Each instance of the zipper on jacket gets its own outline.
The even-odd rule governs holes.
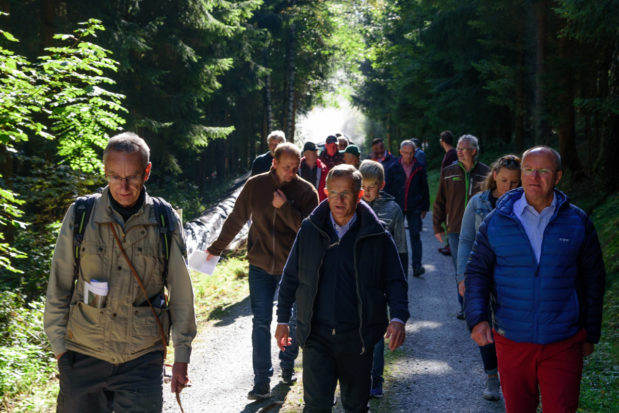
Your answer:
[[[360,325],[359,328],[359,333],[362,345],[360,356],[365,353],[365,342],[363,336],[363,313],[361,295],[360,296],[359,280],[357,262],[357,248],[358,242],[363,239],[368,238],[374,236],[378,236],[382,233],[370,233],[372,234],[363,235],[357,238],[354,245],[353,252],[353,262],[355,271],[355,275],[356,291],[358,301],[357,305],[358,309]]]

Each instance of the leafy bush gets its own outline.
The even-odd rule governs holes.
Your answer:
[[[5,406],[11,398],[32,388],[46,383],[52,378],[55,371],[55,361],[43,330],[43,315],[44,303],[43,299],[27,301],[17,293],[9,291],[0,292],[0,395],[1,405]]]

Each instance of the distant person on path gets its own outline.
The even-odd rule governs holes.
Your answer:
[[[472,330],[471,338],[481,347],[495,342],[499,372],[507,413],[533,413],[537,411],[540,391],[543,412],[576,412],[578,404],[583,358],[591,354],[600,337],[605,279],[605,272],[601,249],[595,229],[585,212],[569,203],[566,195],[555,188],[562,176],[561,157],[553,148],[538,146],[525,151],[522,157],[522,187],[506,193],[480,226],[465,272],[465,299],[467,323]],[[490,300],[492,315],[487,307]]]
[[[398,252],[402,266],[406,273],[408,266],[408,250],[404,226],[404,219],[402,211],[392,196],[382,190],[385,185],[384,176],[384,168],[380,163],[370,160],[364,160],[359,168],[362,175],[363,200],[371,207],[381,222],[394,239]],[[378,398],[383,397],[383,384],[384,380],[383,376],[384,364],[384,339],[382,336],[375,346],[374,350],[372,372],[371,371],[372,382],[370,396]]]
[[[225,221],[218,237],[206,250],[208,259],[212,256],[219,256],[242,228],[251,218],[247,256],[249,263],[249,285],[251,306],[253,317],[252,335],[254,383],[254,387],[248,394],[248,399],[259,400],[270,397],[270,379],[272,375],[270,327],[272,319],[274,296],[289,252],[302,221],[318,205],[318,196],[313,185],[297,176],[300,159],[299,149],[291,143],[282,143],[276,147],[271,171],[250,178],[239,195],[231,213]],[[282,371],[282,383],[291,384],[296,380],[294,373],[294,361],[298,353],[298,347],[296,340],[292,340],[286,352],[281,352],[279,357]]]
[[[272,162],[275,149],[278,144],[286,142],[285,133],[280,130],[275,130],[268,135],[267,140],[269,150],[263,154],[258,156],[254,161],[252,165],[252,169],[251,176],[252,176],[269,171],[272,165]]]
[[[481,190],[482,185],[490,171],[489,166],[477,161],[479,153],[479,146],[477,138],[472,135],[462,135],[458,141],[457,148],[458,162],[450,165],[441,170],[439,186],[433,209],[433,224],[435,236],[441,244],[445,235],[443,224],[447,226],[447,236],[449,243],[455,271],[457,272],[457,263],[459,236],[462,217],[466,206],[470,198]],[[464,319],[462,308],[462,298],[458,292],[457,296],[462,310],[457,314],[457,319]]]
[[[440,133],[439,143],[445,152],[444,156],[441,163],[441,169],[457,161],[457,152],[453,146],[454,141],[454,137],[451,131],[447,130]],[[438,251],[442,254],[447,256],[451,255],[451,251],[450,247],[448,243],[448,239],[444,239],[444,246],[438,248]]]
[[[454,137],[451,131],[447,130],[440,133],[440,137],[439,142],[441,146],[445,152],[445,154],[441,163],[441,169],[446,167],[450,165],[458,160],[457,152],[453,145]]]
[[[300,176],[307,181],[313,184],[318,193],[319,201],[326,199],[325,189],[326,177],[328,172],[327,168],[318,157],[316,144],[312,142],[306,142],[303,147],[303,151],[299,169],[299,176]]]
[[[371,150],[370,159],[381,163],[384,168],[386,174],[389,167],[396,159],[386,148],[384,142],[383,138],[374,138],[371,143]]]
[[[507,192],[520,186],[520,159],[514,155],[504,155],[491,165],[491,171],[483,185],[484,192],[479,193],[472,197],[465,210],[462,221],[458,247],[457,276],[459,294],[464,297],[464,277],[465,267],[471,251],[475,237],[481,223],[490,211],[496,207],[497,200]],[[479,348],[487,376],[486,385],[482,395],[487,400],[496,401],[500,400],[500,389],[497,371],[497,361],[494,342]]]
[[[333,135],[329,135],[326,139],[325,144],[325,148],[320,154],[319,158],[327,167],[329,171],[335,166],[344,163],[344,158],[342,154],[338,150],[337,142],[337,138]]]
[[[179,393],[188,382],[187,366],[190,360],[191,344],[196,332],[193,291],[184,256],[185,248],[181,222],[170,207],[168,217],[173,228],[169,240],[169,255],[165,255],[156,215],[155,200],[148,195],[144,186],[151,172],[150,150],[144,140],[134,133],[124,132],[110,139],[103,155],[104,170],[108,183],[99,197],[93,194],[89,218],[84,214],[76,217],[76,202],[71,206],[64,218],[53,256],[44,315],[44,327],[57,361],[60,375],[57,412],[162,412],[164,344],[171,327],[174,346],[171,389]],[[97,298],[85,293],[85,287],[94,285],[96,281],[104,285]],[[83,235],[83,241],[77,245],[79,253],[76,257],[74,237],[77,233]],[[131,262],[143,285],[142,291],[127,261]],[[166,303],[164,292],[165,286],[170,294]],[[122,248],[119,239],[115,240],[115,235],[122,235]]]
[[[421,140],[418,138],[413,138],[410,140],[414,143],[415,147],[415,158],[419,163],[425,167],[427,167],[427,163],[426,156],[425,152],[423,151],[422,144]]]
[[[425,269],[422,264],[422,245],[420,235],[422,228],[422,221],[425,217],[429,208],[429,191],[425,167],[415,158],[415,144],[409,140],[404,140],[400,146],[400,158],[393,162],[386,173],[387,179],[385,191],[394,197],[407,219],[412,255],[411,259],[413,271],[413,276],[418,277],[425,273]]]
[[[350,143],[348,139],[343,135],[338,133],[339,134],[336,134],[338,146],[338,150],[343,152]]]
[[[392,238],[366,203],[361,202],[362,174],[350,165],[340,165],[330,171],[327,179],[328,201],[320,204],[302,224],[285,267],[281,283],[277,309],[278,321],[275,337],[281,349],[289,343],[289,323],[293,302],[297,304],[297,338],[303,349],[304,412],[331,412],[336,385],[339,379],[343,407],[346,412],[367,412],[371,383],[371,372],[374,346],[385,333],[392,351],[403,343],[405,336],[404,323],[408,320],[407,282]],[[387,305],[392,320],[388,321]]]
[[[352,144],[347,146],[343,152],[344,159],[344,163],[351,165],[358,169],[360,164],[360,153],[359,148],[355,145]]]

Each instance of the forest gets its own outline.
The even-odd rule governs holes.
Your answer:
[[[151,193],[164,196],[183,212],[185,221],[194,218],[226,191],[230,181],[249,170],[255,156],[266,151],[266,135],[277,128],[301,147],[305,139],[295,128],[298,117],[343,95],[368,118],[361,152],[368,153],[370,140],[381,136],[396,155],[401,141],[416,136],[427,142],[430,168],[437,168],[443,153],[437,142],[440,131],[450,129],[458,136],[468,132],[479,137],[484,161],[506,152],[518,153],[535,144],[548,144],[561,151],[567,186],[583,196],[587,212],[617,194],[619,165],[616,161],[619,120],[618,70],[619,58],[619,0],[159,0],[0,0],[0,326],[0,370],[18,372],[18,383],[3,374],[0,383],[1,409],[49,379],[55,367],[42,329],[24,329],[24,325],[39,325],[51,255],[62,217],[74,199],[103,185],[101,155],[108,138],[125,129],[144,137],[152,150],[153,173],[148,186]],[[609,274],[617,274],[616,251],[610,252]]]

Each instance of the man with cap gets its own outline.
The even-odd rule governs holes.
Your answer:
[[[344,158],[342,154],[338,151],[338,142],[337,137],[333,135],[329,135],[326,140],[325,145],[325,149],[320,155],[319,159],[326,165],[328,170],[332,169],[335,166],[344,163]]]
[[[342,151],[344,159],[344,163],[352,165],[358,169],[360,164],[360,153],[359,149],[356,145],[352,144],[346,147],[344,151]]]
[[[322,201],[327,197],[324,191],[326,179],[328,171],[327,167],[318,157],[317,152],[317,148],[314,142],[309,142],[309,141],[304,144],[303,151],[299,169],[299,176],[314,185],[318,192],[319,200]]]

